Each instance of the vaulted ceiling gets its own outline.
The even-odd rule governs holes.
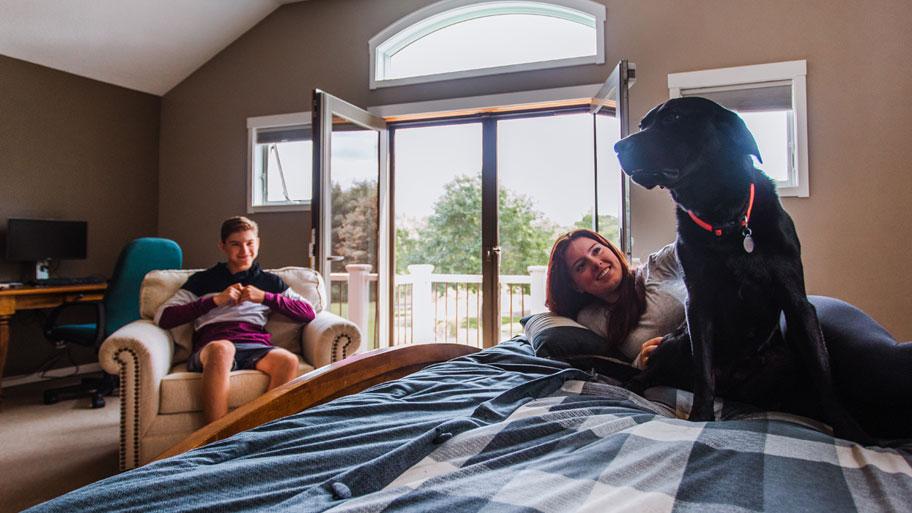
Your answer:
[[[156,95],[163,95],[236,39],[281,5],[301,0],[0,0],[0,54],[97,80]]]

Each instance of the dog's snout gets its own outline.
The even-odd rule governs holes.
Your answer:
[[[617,153],[621,153],[629,149],[631,144],[628,137],[618,141],[614,146],[614,151]]]

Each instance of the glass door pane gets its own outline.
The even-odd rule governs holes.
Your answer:
[[[613,147],[618,140],[628,135],[628,91],[635,80],[635,65],[625,60],[621,60],[593,99],[590,112],[594,115],[594,120],[596,167],[596,208],[599,213],[595,220],[594,228],[605,237],[618,244],[629,257],[632,250],[632,240],[630,228],[629,201],[629,177],[622,172]]]
[[[623,216],[622,205],[622,189],[625,175],[623,173],[613,148],[614,144],[620,139],[619,132],[619,124],[614,112],[606,109],[594,115],[595,128],[596,176],[597,205],[599,214],[597,220],[596,230],[608,239],[623,248],[621,233],[621,228]]]
[[[377,348],[384,325],[379,307],[387,278],[382,271],[388,258],[381,242],[385,233],[383,219],[386,202],[382,200],[386,189],[387,133],[382,119],[320,91],[315,93],[315,177],[314,236],[316,268],[323,274],[332,311],[355,322],[362,330],[362,349]]]
[[[432,342],[453,342],[481,347],[481,222],[481,122],[396,128],[392,135],[395,147],[394,165],[395,231],[395,272],[393,296],[393,344]]]
[[[499,243],[502,250],[499,279],[501,299],[500,340],[506,339],[523,331],[518,320],[528,314],[544,311],[544,279],[551,246],[558,235],[577,228],[592,226],[595,209],[593,133],[593,116],[587,111],[498,121]]]

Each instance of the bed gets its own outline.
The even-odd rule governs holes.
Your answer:
[[[912,506],[912,444],[896,441],[888,447],[864,447],[831,437],[826,426],[804,418],[716,401],[717,422],[686,422],[690,393],[663,387],[650,388],[642,398],[618,386],[613,364],[586,371],[553,359],[536,356],[532,345],[521,335],[484,351],[450,344],[426,344],[367,353],[314,372],[273,391],[197,433],[157,461],[71,492],[28,511],[212,511],[347,512],[390,511],[529,512],[610,511],[663,512],[764,511],[909,511]]]

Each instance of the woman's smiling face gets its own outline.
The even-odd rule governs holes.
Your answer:
[[[618,288],[622,280],[622,270],[618,258],[611,249],[595,240],[585,237],[580,237],[571,241],[567,247],[565,258],[575,288],[608,302],[613,302],[616,298]]]

